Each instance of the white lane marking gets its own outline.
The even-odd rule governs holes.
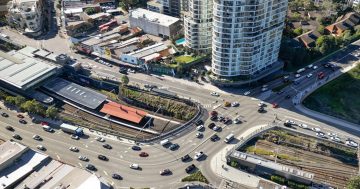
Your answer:
[[[83,167],[81,163],[78,163],[81,168]]]
[[[120,154],[120,158],[123,158],[122,154],[121,156]]]
[[[58,155],[56,155],[57,159],[60,160],[61,160],[60,156]]]
[[[85,147],[88,148],[88,146],[89,145],[85,144]]]
[[[303,123],[305,123],[309,124],[310,127],[311,125],[314,126],[321,127],[319,125],[309,122],[298,119],[290,116],[285,116],[285,117],[299,121]]]
[[[106,176],[108,176],[108,173],[105,171],[103,171]]]

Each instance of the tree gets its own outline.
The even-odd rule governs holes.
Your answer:
[[[317,29],[318,32],[322,35],[326,34],[325,33],[325,27],[322,25],[320,25]]]
[[[51,107],[48,107],[45,113],[46,116],[53,119],[54,118],[56,118],[58,113],[58,109],[54,106],[49,106]]]
[[[0,91],[0,99],[5,99],[7,97],[7,93],[5,91],[1,90]]]
[[[45,109],[40,103],[33,99],[34,100],[29,100],[24,103],[21,105],[21,109],[30,113],[41,115],[45,115]]]
[[[8,96],[5,98],[5,102],[9,104],[15,105],[15,97],[13,96]]]
[[[128,85],[129,81],[129,78],[125,75],[124,74],[121,78],[121,85],[125,86]]]
[[[27,100],[23,97],[18,95],[18,97],[17,95],[14,99],[15,103],[15,105],[19,107]]]
[[[336,42],[334,37],[332,36],[321,36],[317,39],[316,44],[316,48],[322,55],[326,54],[330,52],[335,48],[336,48]]]
[[[84,11],[87,15],[91,15],[96,13],[96,12],[95,8],[91,7],[89,7],[84,10]]]
[[[293,33],[297,36],[301,35],[303,33],[303,29],[300,27],[295,29],[294,29]]]
[[[360,176],[357,176],[352,178],[348,181],[347,186],[346,188],[349,189],[359,189],[360,187]]]

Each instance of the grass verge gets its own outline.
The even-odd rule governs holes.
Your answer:
[[[186,177],[181,180],[183,182],[187,182],[196,181],[203,182],[207,184],[209,183],[205,176],[200,172],[202,171],[198,171],[194,173],[193,173],[190,175]]]
[[[308,108],[319,112],[352,122],[358,124],[360,124],[360,66],[359,64],[357,67],[353,69],[334,80],[323,86],[310,95],[303,101],[303,105]]]

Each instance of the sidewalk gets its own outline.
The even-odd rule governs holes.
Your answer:
[[[211,170],[215,173],[220,177],[229,180],[236,182],[240,184],[255,188],[259,185],[260,180],[262,180],[262,178],[255,175],[250,174],[238,169],[236,169],[226,164],[225,154],[226,154],[229,149],[230,151],[234,145],[235,147],[235,144],[231,144],[233,145],[228,145],[216,154],[211,160]],[[258,125],[247,130],[242,134],[241,135],[236,137],[238,139],[244,138],[262,127],[267,126],[265,125]]]

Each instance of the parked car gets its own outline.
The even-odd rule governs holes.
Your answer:
[[[82,161],[89,161],[89,159],[85,156],[79,156],[78,159]]]
[[[40,151],[45,151],[47,149],[42,145],[37,145],[37,149],[42,150]]]
[[[247,91],[243,94],[246,96],[250,94],[252,92],[248,91]]]
[[[161,171],[160,170],[160,175],[166,175],[171,174],[171,173],[170,169],[165,169]]]
[[[71,139],[78,140],[80,139],[79,136],[78,136],[74,134],[72,136],[71,134]]]
[[[38,135],[34,135],[32,138],[35,140],[41,141],[43,139]]]
[[[217,116],[218,114],[218,112],[216,111],[211,111],[210,114],[212,116]]]
[[[103,142],[105,142],[105,139],[102,137],[96,137],[96,139],[95,137],[96,141]]]
[[[211,115],[210,120],[215,121],[219,118],[215,115],[213,116],[212,117]]]
[[[23,139],[22,138],[20,135],[16,134],[15,133],[12,137],[15,139],[19,140]]]
[[[208,126],[209,129],[213,129],[214,126],[215,128],[216,124],[212,122],[212,124],[211,122]]]
[[[213,96],[219,97],[220,95],[216,92],[212,92],[210,93],[212,97]]]
[[[318,67],[319,66],[313,66],[313,70],[316,70]]]
[[[108,144],[103,144],[102,146],[107,149],[112,149],[112,146]]]
[[[14,128],[11,126],[6,126],[5,128],[10,131],[14,131]]]
[[[171,150],[175,150],[179,148],[180,146],[178,144],[174,143],[175,144],[171,144],[169,148]]]
[[[76,147],[73,146],[69,148],[70,151],[75,152],[79,152],[79,149]]]
[[[204,129],[204,125],[200,125],[196,127],[196,130],[200,131]]]
[[[305,76],[308,78],[312,77],[312,75],[314,74],[310,73]]]
[[[201,150],[200,152],[197,152],[194,157],[195,160],[199,160],[200,158],[204,156],[204,154]]]
[[[149,154],[145,152],[142,152],[138,155],[141,157],[148,157],[149,155]]]
[[[189,158],[190,160],[190,157],[187,153],[185,156],[181,157],[181,160],[184,162],[188,160]]]
[[[185,169],[186,173],[189,173],[197,167],[193,164],[192,164]]]
[[[347,140],[345,143],[347,145],[351,147],[357,148],[358,147],[358,143],[352,140],[348,139]]]
[[[197,133],[196,134],[197,139],[198,138],[202,138],[203,137],[203,133],[199,132]]]
[[[224,124],[231,124],[232,120],[228,117],[227,116],[224,120]]]
[[[239,118],[235,118],[234,121],[235,125],[236,124],[242,123],[241,119]]]
[[[114,173],[113,175],[112,173],[112,178],[114,179],[121,180],[123,178],[118,174]]]
[[[265,107],[266,106],[265,102],[261,101],[258,105],[258,107]]]
[[[25,117],[21,114],[17,114],[17,117],[23,119]]]
[[[201,120],[197,120],[195,123],[196,126],[202,125],[204,122]]]
[[[105,161],[108,161],[108,158],[106,156],[102,155],[98,155],[98,159]]]
[[[4,117],[8,117],[10,116],[6,113],[4,112],[0,114]]]
[[[300,74],[296,74],[295,77],[296,78],[298,78],[302,76]]]
[[[219,116],[218,119],[218,121],[222,122],[225,118],[223,116]]]
[[[137,146],[132,146],[132,148],[131,146],[132,150],[139,151],[141,150],[141,147]]]
[[[213,134],[215,135],[211,136],[210,140],[214,142],[220,139],[218,135],[217,134]]]
[[[140,168],[138,164],[136,164],[132,163],[134,164],[130,164],[130,168],[133,169],[139,169]]]
[[[321,138],[326,138],[326,137],[325,133],[321,132],[317,132],[316,135],[317,136]]]
[[[300,128],[307,129],[309,128],[308,125],[301,123],[299,126]]]
[[[274,108],[278,108],[280,106],[276,103],[272,103],[272,107]]]
[[[25,119],[21,119],[20,118],[19,123],[26,124],[27,124],[27,121],[23,120]]]
[[[319,128],[311,128],[312,131],[317,132],[321,132],[321,129]]]
[[[220,127],[218,126],[214,126],[212,129],[212,130],[217,131],[221,130],[220,129]]]
[[[236,107],[240,105],[239,102],[235,101],[237,102],[232,102],[231,105],[232,107]]]
[[[258,110],[259,113],[265,113],[266,112],[264,108],[265,107],[260,107]]]
[[[318,79],[323,79],[325,76],[324,72],[319,72],[318,75]]]
[[[341,141],[341,139],[337,136],[331,136],[330,138],[332,141],[340,143]]]
[[[89,170],[95,171],[96,169],[96,167],[95,166],[91,164],[87,164],[85,168]]]

